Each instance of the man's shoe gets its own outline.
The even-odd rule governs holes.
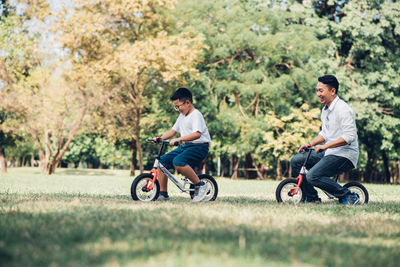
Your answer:
[[[341,203],[341,204],[346,205],[354,205],[352,206],[356,205],[360,203],[360,199],[359,198],[355,192],[353,192],[351,193],[344,197],[344,198]]]
[[[192,201],[195,202],[199,202],[203,200],[206,196],[210,189],[210,184],[206,183],[203,183],[205,184],[200,186],[199,185],[197,195],[196,192],[196,188],[195,191],[195,195]]]
[[[157,199],[157,201],[166,201],[170,200],[169,196],[165,196],[160,194]]]
[[[313,197],[313,198],[306,197],[304,202],[307,203],[311,203],[320,204],[321,202],[321,197],[320,199],[317,195],[317,197]]]

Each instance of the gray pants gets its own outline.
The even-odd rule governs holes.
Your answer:
[[[332,177],[343,172],[354,168],[354,167],[350,160],[343,157],[332,155],[324,156],[324,152],[316,154],[315,151],[312,151],[306,167],[309,170],[307,174],[303,179],[302,186],[305,192],[304,192],[307,199],[313,199],[318,197],[318,193],[313,186],[315,186],[327,192],[340,199],[351,193],[348,189],[341,186],[330,177]],[[297,177],[308,153],[301,153],[295,155],[291,160],[292,173],[293,177]]]

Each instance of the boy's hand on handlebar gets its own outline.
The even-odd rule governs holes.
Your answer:
[[[179,145],[180,142],[179,138],[175,138],[170,141],[170,146],[175,146]]]
[[[152,143],[157,144],[163,140],[161,137],[156,137],[152,139]]]
[[[304,144],[299,148],[298,153],[302,152],[305,148],[311,147],[311,144]]]

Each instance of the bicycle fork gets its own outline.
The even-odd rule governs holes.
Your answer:
[[[288,196],[293,196],[297,194],[300,186],[301,186],[301,184],[303,180],[303,174],[304,176],[307,172],[306,168],[304,167],[306,166],[302,166],[302,169],[301,167],[300,173],[296,179],[298,181],[296,187],[290,190],[288,194],[290,195]]]

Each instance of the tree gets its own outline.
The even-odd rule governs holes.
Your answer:
[[[365,168],[364,177],[366,181],[381,181],[390,182],[390,167],[395,168],[395,162],[390,163],[391,160],[399,161],[400,155],[398,148],[399,140],[398,130],[400,125],[400,115],[399,111],[400,99],[400,93],[399,88],[400,80],[398,76],[400,63],[399,59],[400,53],[400,30],[399,26],[400,6],[397,2],[381,1],[367,1],[351,1],[343,7],[344,16],[339,23],[327,22],[318,23],[321,38],[330,37],[336,43],[338,63],[330,66],[330,70],[337,73],[341,84],[343,97],[350,102],[355,111],[359,138],[362,150],[366,151],[367,157],[361,161],[361,168]],[[380,174],[384,175],[380,179]]]
[[[332,43],[327,40],[319,40],[316,36],[314,28],[305,22],[307,17],[312,15],[312,11],[299,4],[287,4],[284,8],[273,1],[204,1],[200,2],[180,1],[178,12],[178,23],[185,27],[194,28],[205,36],[205,42],[208,47],[204,62],[198,65],[199,72],[203,78],[201,87],[210,95],[207,100],[209,105],[217,110],[215,119],[208,124],[213,138],[212,153],[216,156],[222,156],[233,162],[234,169],[233,176],[236,176],[240,158],[244,159],[245,167],[257,169],[257,165],[265,164],[272,156],[254,152],[264,144],[263,136],[265,132],[274,130],[269,121],[264,119],[271,113],[279,119],[284,118],[302,106],[304,102],[315,103],[314,91],[317,68],[316,61],[332,48]],[[278,168],[279,158],[270,168],[274,169]],[[300,131],[306,131],[303,126]]]
[[[195,72],[193,65],[197,59],[202,45],[200,36],[194,36],[189,32],[178,35],[172,35],[170,19],[165,12],[173,7],[173,1],[164,0],[160,1],[134,2],[130,1],[94,1],[90,3],[82,2],[74,11],[64,23],[63,28],[65,32],[62,37],[63,42],[73,55],[78,54],[78,58],[73,64],[90,65],[95,71],[94,75],[97,86],[103,90],[105,105],[98,108],[96,121],[102,121],[100,129],[117,139],[131,139],[132,150],[138,150],[140,171],[143,171],[143,159],[140,139],[141,127],[141,119],[145,110],[149,105],[152,89],[158,90],[169,82],[180,78],[182,74],[190,74]],[[131,164],[131,174],[134,175],[134,164]],[[136,157],[135,151],[132,156]]]

